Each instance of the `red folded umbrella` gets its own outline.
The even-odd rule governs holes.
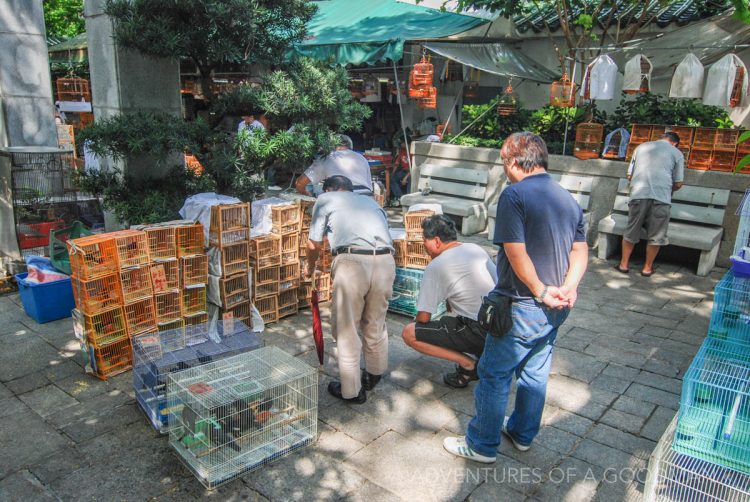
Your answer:
[[[313,337],[315,342],[318,358],[321,366],[323,365],[324,357],[324,343],[322,326],[319,307],[319,301],[318,292],[314,287],[313,289],[311,299],[311,303],[313,323]]]

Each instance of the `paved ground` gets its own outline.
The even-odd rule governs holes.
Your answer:
[[[0,500],[280,500],[474,500],[603,500],[640,500],[648,456],[677,409],[682,377],[706,333],[714,286],[724,271],[716,270],[707,278],[696,277],[691,269],[663,263],[650,280],[633,273],[628,279],[592,256],[577,305],[559,334],[542,430],[530,451],[521,454],[503,442],[496,465],[488,467],[452,457],[441,448],[443,437],[462,433],[473,411],[473,388],[453,391],[440,382],[449,365],[421,356],[404,345],[399,336],[406,318],[389,314],[390,368],[387,376],[363,405],[345,405],[328,396],[324,387],[336,375],[335,344],[328,338],[325,372],[320,374],[319,441],[314,445],[209,494],[177,460],[164,437],[156,437],[134,401],[130,372],[104,383],[84,374],[70,319],[39,325],[25,315],[17,295],[0,296]],[[310,333],[310,314],[306,311],[269,328],[264,335],[266,345],[275,345],[317,366]]]

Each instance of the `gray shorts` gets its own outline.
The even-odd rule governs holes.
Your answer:
[[[669,244],[667,232],[670,215],[671,205],[662,203],[652,199],[634,199],[629,202],[628,224],[623,237],[627,241],[635,244],[639,242],[641,233],[641,228],[645,227],[647,234],[647,241],[649,245],[664,246]]]

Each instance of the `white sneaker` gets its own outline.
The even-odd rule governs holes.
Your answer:
[[[448,437],[444,439],[443,444],[445,450],[454,455],[478,462],[483,463],[493,463],[497,460],[495,456],[490,457],[482,455],[478,453],[469,447],[464,437]]]
[[[529,445],[523,445],[519,443],[508,433],[507,428],[508,423],[510,418],[509,416],[505,416],[503,422],[502,431],[505,435],[512,443],[514,447],[518,450],[522,452],[528,451],[531,446]]]

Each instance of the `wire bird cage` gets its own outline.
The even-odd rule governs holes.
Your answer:
[[[675,502],[692,501],[715,502],[737,502],[750,500],[750,476],[724,467],[677,452],[672,448],[677,428],[677,416],[670,424],[651,455],[643,498],[644,502]]]
[[[602,143],[604,128],[602,124],[590,122],[579,123],[576,129],[576,138],[574,146],[574,156],[582,160],[586,160],[598,158],[602,149]]]
[[[182,320],[171,329],[137,336],[132,338],[133,352],[133,383],[136,400],[156,431],[167,433],[168,417],[166,387],[168,376],[172,373],[205,364],[262,347],[263,343],[260,337],[239,320],[228,323],[226,333],[224,323],[218,323],[216,333],[208,337],[208,323],[197,326],[194,330],[202,330],[207,335],[199,343],[188,345]],[[197,336],[190,340],[201,340]]]
[[[709,338],[742,343],[750,345],[750,278],[736,276],[730,269],[715,288],[715,294],[708,334]]]
[[[514,91],[511,82],[507,86],[503,95],[499,99],[497,105],[497,115],[503,117],[514,115],[518,112],[518,97]]]
[[[737,65],[736,68],[735,76],[730,94],[729,101],[729,107],[732,108],[741,106],[743,99],[743,82],[745,75],[745,69],[742,65]]]
[[[317,436],[318,372],[305,363],[275,347],[264,347],[255,350],[182,371],[170,374],[167,383],[167,401],[170,444],[184,463],[208,489],[212,489],[245,473],[263,466],[293,451],[313,443]]]
[[[416,302],[419,294],[419,290],[424,274],[424,270],[396,267],[396,274],[393,286],[393,294],[388,306],[388,310],[395,313],[413,317],[417,314]],[[438,307],[437,311],[432,316],[433,319],[443,315],[446,311],[445,303],[443,301]]]
[[[50,231],[61,229],[70,225],[80,217],[85,209],[85,203],[92,198],[76,192],[72,179],[72,174],[75,169],[75,159],[72,151],[49,147],[9,147],[0,149],[0,165],[5,158],[9,163],[10,179],[14,219],[19,248],[23,255],[31,254],[44,255],[47,251]]]
[[[209,241],[210,245],[220,247],[246,241],[250,238],[251,211],[249,203],[236,203],[238,204],[219,205],[211,207],[209,234]]]
[[[60,101],[82,101],[91,102],[91,94],[89,82],[88,80],[78,77],[69,77],[67,78],[58,78],[56,81],[57,99]]]
[[[677,452],[724,467],[734,469],[746,474],[750,473],[750,346],[713,338],[707,338],[692,363],[683,380],[680,408],[673,448]]]
[[[575,100],[576,84],[571,81],[566,73],[564,73],[561,79],[552,83],[550,91],[550,105],[556,107],[571,107],[575,106]]]

